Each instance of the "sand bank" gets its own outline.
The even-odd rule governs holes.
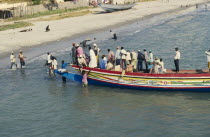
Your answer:
[[[185,10],[187,5],[191,5],[191,9],[195,9],[195,3],[204,3],[210,0],[169,0],[169,2],[165,2],[168,0],[159,0],[161,1],[142,2],[138,3],[134,8],[130,10],[111,13],[103,13],[100,8],[91,9],[97,14],[89,14],[84,16],[69,18],[53,21],[45,21],[27,20],[35,25],[31,27],[34,31],[26,32],[18,32],[24,28],[17,29],[4,31],[0,32],[0,54],[6,54],[13,50],[23,49],[27,47],[38,45],[45,42],[55,41],[67,37],[72,37],[76,35],[82,34],[96,30],[98,30],[115,26],[118,24],[128,23],[134,20],[140,19],[149,15],[165,12],[173,10],[178,9],[183,5]],[[45,29],[47,25],[51,25],[50,26],[51,31],[45,33]]]

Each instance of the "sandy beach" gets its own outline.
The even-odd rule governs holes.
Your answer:
[[[119,24],[125,24],[135,20],[138,20],[142,18],[147,16],[169,11],[177,9],[184,9],[192,10],[196,8],[194,4],[202,4],[210,1],[210,0],[170,0],[168,3],[163,0],[158,1],[144,2],[139,2],[134,8],[130,10],[111,13],[103,13],[100,8],[96,8],[92,9],[95,14],[89,14],[84,16],[68,18],[60,20],[50,21],[37,21],[37,19],[27,20],[35,25],[27,28],[32,28],[33,31],[22,33],[18,31],[25,29],[26,28],[21,28],[17,29],[2,31],[0,33],[1,37],[0,46],[0,54],[9,54],[9,52],[13,50],[13,51],[21,49],[24,50],[25,47],[35,46],[45,42],[55,41],[67,37],[72,37],[89,32],[92,32],[96,30],[102,30],[105,28],[110,28]],[[47,25],[51,25],[50,26],[51,31],[45,33],[45,29]],[[187,8],[186,5],[190,5]],[[3,22],[0,23],[2,26]]]

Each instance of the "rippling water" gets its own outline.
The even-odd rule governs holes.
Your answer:
[[[25,137],[33,136],[46,137],[65,137],[69,136],[76,137],[103,137],[131,136],[170,137],[174,136],[185,137],[209,136],[210,116],[210,93],[204,92],[174,92],[142,91],[94,86],[90,86],[87,88],[82,88],[80,83],[69,81],[65,84],[61,81],[60,77],[52,78],[48,78],[46,68],[42,67],[44,63],[46,56],[41,54],[51,51],[58,58],[59,62],[63,59],[70,61],[69,53],[71,42],[78,41],[90,36],[84,36],[74,40],[67,40],[43,45],[39,48],[34,48],[26,52],[28,69],[9,70],[3,66],[9,66],[7,62],[9,59],[2,59],[0,74],[0,137],[12,137],[16,136]],[[189,13],[173,15],[170,14],[162,15],[133,23],[133,24],[114,29],[117,33],[118,37],[117,41],[110,40],[110,35],[108,31],[89,35],[97,38],[96,42],[102,50],[102,53],[107,54],[107,48],[113,49],[119,45],[131,50],[146,49],[153,51],[154,55],[163,58],[167,68],[174,68],[172,55],[174,54],[174,48],[179,46],[181,53],[181,69],[187,69],[206,68],[206,61],[205,50],[209,49],[210,41],[210,12],[200,9]]]

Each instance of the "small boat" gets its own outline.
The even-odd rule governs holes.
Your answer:
[[[99,7],[108,12],[120,11],[121,10],[126,10],[131,9],[134,5],[135,7],[135,3],[130,3],[132,4],[116,4],[118,5],[110,4],[98,4]]]
[[[122,77],[122,72],[118,71],[113,71],[96,68],[92,68],[86,67],[81,70],[90,71],[89,75],[88,76],[88,82],[89,84],[105,86],[113,87],[126,88],[142,90],[168,91],[210,91],[210,73],[208,73],[208,70],[182,70],[178,73],[176,73],[171,70],[167,70],[168,73],[158,74],[143,73],[137,72],[132,72],[134,73],[126,72]],[[67,72],[65,73],[61,73],[59,74],[69,79],[81,82],[82,78],[82,76],[77,74],[69,73],[71,72]],[[79,66],[72,65],[72,66],[75,70],[79,71]]]

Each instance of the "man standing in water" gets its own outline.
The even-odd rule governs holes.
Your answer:
[[[11,70],[14,64],[15,65],[17,69],[16,56],[15,58],[14,54],[12,50],[10,57],[11,63],[11,68],[10,66]]]
[[[205,53],[207,56],[208,66],[209,72],[210,74],[210,50],[206,51]]]
[[[178,48],[175,48],[176,53],[175,51],[174,62],[176,70],[176,73],[180,72],[179,71],[179,65],[180,55],[180,51],[179,53]]]
[[[21,49],[18,57],[20,60],[20,65],[22,69],[22,66],[25,66],[25,63],[24,58],[27,58],[23,55],[22,51]]]
[[[72,63],[75,64],[76,64],[77,60],[76,62],[76,48],[75,43],[72,43],[72,45],[71,54],[70,54],[72,57]]]

